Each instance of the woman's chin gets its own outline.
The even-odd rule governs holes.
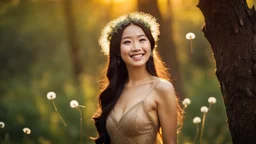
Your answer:
[[[140,61],[142,62],[134,62],[136,63],[132,62],[134,63],[130,63],[126,66],[136,68],[142,67],[146,65],[146,62]]]

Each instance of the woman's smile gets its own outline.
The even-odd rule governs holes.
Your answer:
[[[130,56],[134,61],[138,61],[142,59],[144,55],[144,53],[139,53],[141,54],[134,54]]]

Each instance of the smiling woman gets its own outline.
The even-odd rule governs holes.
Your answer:
[[[103,52],[108,56],[108,64],[104,78],[105,80],[99,98],[99,109],[94,116],[95,123],[99,136],[93,140],[98,144],[117,144],[124,143],[129,144],[140,143],[155,144],[157,141],[157,136],[162,128],[162,139],[164,144],[175,144],[177,135],[178,128],[182,123],[182,111],[177,100],[173,86],[169,81],[167,71],[159,57],[155,49],[159,34],[159,25],[151,15],[139,12],[135,12],[122,16],[106,25],[102,32],[99,42]]]

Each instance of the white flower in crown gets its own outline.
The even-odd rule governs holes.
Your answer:
[[[208,102],[211,104],[215,104],[217,100],[216,99],[215,97],[209,97]]]
[[[101,48],[101,50],[105,55],[109,55],[110,42],[113,35],[117,33],[122,27],[133,22],[139,23],[148,28],[149,28],[152,35],[156,43],[158,41],[158,37],[160,33],[159,29],[159,25],[156,21],[156,18],[149,14],[141,12],[132,12],[134,13],[129,13],[129,14],[118,17],[118,18],[111,21],[104,27],[101,33],[101,35],[99,39],[99,44]]]
[[[79,106],[79,104],[76,100],[72,100],[70,103],[70,107],[73,108],[75,108]]]
[[[200,117],[196,117],[193,119],[193,123],[196,124],[200,123],[201,122],[201,118]]]
[[[48,92],[47,95],[47,99],[51,100],[56,98],[56,94],[53,92]]]
[[[5,127],[5,123],[4,122],[0,122],[0,128],[4,128]]]
[[[32,131],[28,128],[23,128],[23,132],[26,134],[30,134],[31,132]]]

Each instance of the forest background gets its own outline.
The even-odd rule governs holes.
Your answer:
[[[98,44],[98,39],[102,29],[106,23],[112,19],[124,14],[138,10],[138,0],[10,0],[0,1],[0,121],[5,122],[5,127],[0,130],[0,143],[4,143],[4,139],[9,139],[11,144],[19,144],[23,142],[27,144],[54,144],[58,143],[67,144],[80,142],[80,137],[79,112],[69,106],[70,100],[76,100],[81,104],[87,106],[82,110],[83,118],[83,142],[87,144],[94,144],[88,137],[95,137],[97,134],[92,120],[92,116],[97,107],[97,102],[100,75],[105,66],[107,57],[103,55]],[[231,144],[231,138],[226,120],[226,114],[224,105],[218,82],[215,73],[215,63],[209,43],[204,37],[201,28],[204,23],[204,19],[199,9],[196,6],[199,0],[158,0],[157,2],[161,15],[164,19],[171,15],[172,21],[170,35],[173,35],[181,79],[179,79],[182,89],[181,101],[185,98],[191,98],[191,103],[186,110],[183,129],[178,135],[178,143],[182,144],[187,143],[193,143],[196,133],[196,126],[192,121],[194,117],[201,116],[200,107],[208,105],[207,99],[210,97],[216,97],[217,103],[213,105],[207,116],[206,120],[203,140],[204,144]],[[52,102],[47,99],[46,94],[50,91],[54,91],[57,95],[55,102],[58,110],[69,127],[64,127],[60,119],[54,110]],[[190,50],[190,41],[184,37],[189,32],[195,33],[196,37],[193,41],[193,54]],[[25,135],[22,130],[25,126],[32,130],[31,135]],[[249,7],[256,3],[256,0],[247,0]]]

